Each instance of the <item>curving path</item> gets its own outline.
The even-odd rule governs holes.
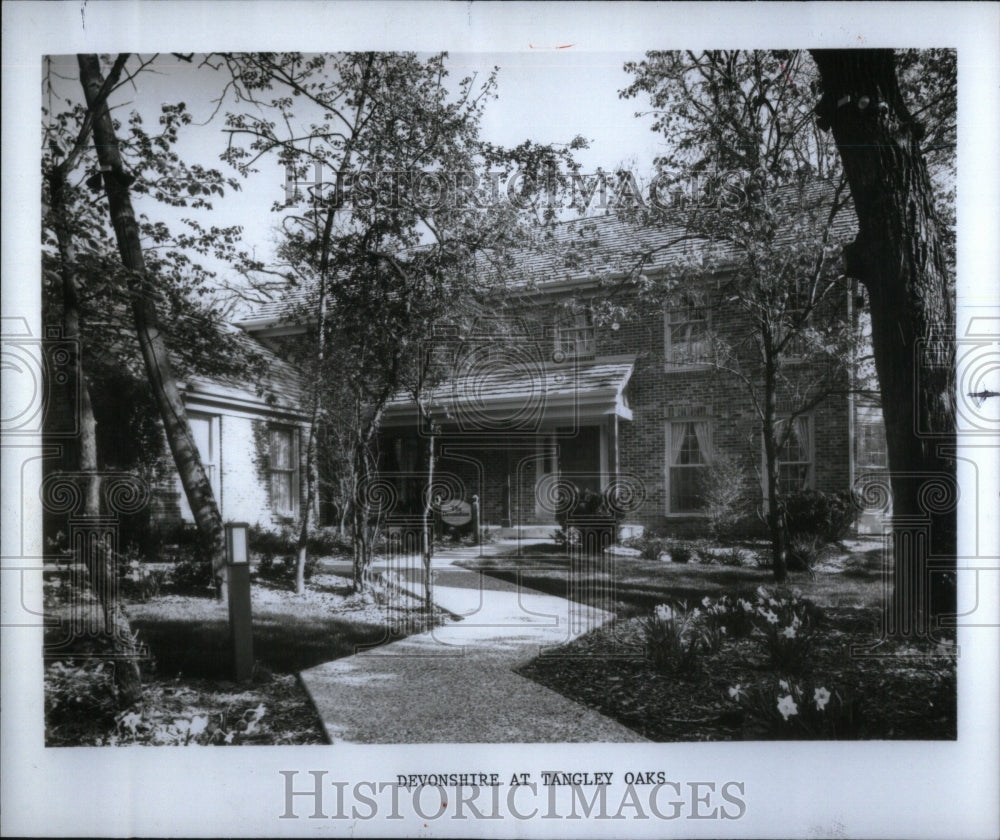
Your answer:
[[[636,742],[647,739],[611,719],[512,672],[514,668],[550,647],[559,645],[608,620],[614,615],[451,565],[469,553],[452,550],[435,557],[435,602],[459,618],[429,631],[303,671],[300,676],[314,702],[332,743],[429,743]],[[407,567],[383,571],[405,588],[419,594],[419,559],[411,558]]]

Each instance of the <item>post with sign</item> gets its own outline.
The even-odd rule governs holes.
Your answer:
[[[233,675],[236,682],[246,682],[252,678],[254,660],[253,651],[249,564],[247,539],[248,523],[229,523],[225,525],[226,535],[227,561],[229,576],[229,590],[228,595],[231,633],[233,652]]]

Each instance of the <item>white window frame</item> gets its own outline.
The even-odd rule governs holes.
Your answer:
[[[193,421],[208,421],[208,435],[209,453],[202,452],[201,447],[195,442],[199,457],[207,477],[220,512],[223,511],[221,463],[221,415],[195,410],[188,410],[187,415],[190,427]],[[179,492],[181,517],[183,521],[190,523],[195,522],[182,482],[178,475],[176,482]]]
[[[268,428],[269,461],[268,468],[269,493],[272,509],[275,515],[285,518],[295,518],[300,511],[299,442],[298,428],[292,425],[276,424],[270,424]],[[288,433],[290,437],[290,452],[291,468],[276,468],[274,462],[274,437],[275,433]],[[279,509],[277,495],[275,491],[275,479],[277,475],[290,476],[290,486],[289,490],[290,510]]]
[[[796,416],[796,420],[803,419],[809,424],[808,457],[806,461],[785,461],[780,458],[780,451],[777,463],[779,487],[779,493],[788,492],[781,489],[781,470],[784,465],[805,464],[809,467],[805,487],[793,492],[810,489],[815,489],[816,479],[815,434],[815,414],[809,413]],[[766,449],[762,438],[761,442],[762,466],[761,474],[762,480],[762,491],[766,507],[768,497],[767,488],[767,472]],[[778,437],[785,433],[783,429],[779,428]],[[779,422],[783,424],[788,422],[788,418],[784,418]]]
[[[691,304],[687,306],[667,307],[664,311],[664,352],[665,368],[667,372],[703,369],[710,366],[711,362],[709,353],[710,335],[712,327],[712,310],[707,306]],[[674,341],[674,331],[678,326],[682,326],[691,322],[690,317],[672,324],[672,318],[681,313],[689,313],[693,311],[699,311],[704,314],[705,334],[704,342],[705,350],[703,356],[695,357],[691,352],[679,353],[681,347],[690,348],[691,343],[687,341],[680,343]]]
[[[566,358],[588,358],[596,356],[596,331],[594,323],[592,310],[588,307],[579,311],[571,313],[565,313],[554,320],[554,353],[560,353]]]
[[[883,421],[872,417],[864,417],[858,419],[857,428],[857,446],[856,461],[858,468],[867,471],[888,469],[888,458],[887,443]],[[873,449],[865,444],[865,438],[869,429],[876,430],[876,435],[881,438],[881,447],[880,452],[884,456],[883,463],[876,463],[868,457]]]
[[[702,517],[707,516],[707,512],[701,509],[674,511],[672,507],[673,470],[678,469],[682,470],[695,471],[708,467],[712,460],[713,438],[713,424],[710,418],[702,416],[675,418],[667,421],[665,428],[665,496],[664,505],[666,515],[672,517]],[[691,465],[677,466],[672,463],[672,444],[674,432],[674,427],[694,423],[706,423],[708,438],[708,453],[701,453],[706,462],[700,465]]]

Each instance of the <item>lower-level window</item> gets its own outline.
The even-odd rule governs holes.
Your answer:
[[[778,453],[778,480],[780,493],[785,494],[798,492],[813,487],[813,465],[812,418],[808,416],[799,416],[792,421],[791,432]],[[778,430],[778,439],[780,443],[787,427],[782,424]]]
[[[703,478],[705,470],[711,459],[711,447],[709,422],[702,420],[673,421],[668,427],[668,455],[669,513],[692,513],[700,511],[703,506]]]
[[[296,440],[295,429],[290,427],[271,427],[270,432],[270,475],[272,504],[275,512],[281,515],[291,516],[296,514],[298,503],[298,486]]]

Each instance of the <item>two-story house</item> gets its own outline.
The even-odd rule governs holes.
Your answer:
[[[744,382],[719,367],[718,343],[746,351],[749,326],[746,313],[725,300],[726,267],[723,260],[662,306],[643,305],[629,294],[636,252],[648,254],[641,269],[647,277],[668,271],[672,261],[689,256],[689,245],[670,228],[640,229],[611,215],[559,225],[551,253],[526,255],[522,269],[532,282],[512,283],[497,317],[485,317],[444,350],[450,369],[424,399],[436,425],[436,481],[446,498],[479,496],[483,523],[505,527],[554,526],[561,488],[616,490],[628,512],[625,521],[687,533],[704,528],[704,483],[709,465],[724,457],[759,489],[755,502],[763,508],[764,449],[760,421]],[[791,415],[791,429],[779,455],[779,483],[785,492],[808,488],[831,492],[851,489],[860,468],[882,469],[883,438],[878,410],[870,403],[858,410],[848,371],[828,396],[803,410],[802,394],[777,392],[777,415]],[[398,485],[400,509],[417,510],[428,437],[412,397],[400,393],[387,405],[382,422],[380,469]],[[856,319],[860,296],[847,281],[814,316]],[[276,304],[240,324],[260,337],[285,329]],[[600,244],[569,261],[565,253],[584,237]]]

